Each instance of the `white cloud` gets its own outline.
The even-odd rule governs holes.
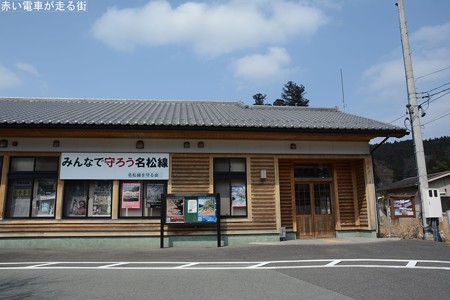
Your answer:
[[[413,67],[415,78],[421,77],[419,83],[426,81],[430,81],[445,77],[449,75],[450,71],[438,73],[431,77],[425,76],[445,67],[450,66],[450,23],[442,25],[423,27],[411,35],[410,44],[412,52]],[[367,82],[367,90],[371,93],[377,92],[379,97],[381,93],[388,94],[397,94],[401,88],[403,92],[405,85],[405,78],[403,57],[399,56],[398,58],[382,62],[369,68],[364,72],[363,77]]]
[[[302,1],[298,2],[283,0],[276,1],[260,0],[244,1],[232,0],[225,2],[186,2],[174,8],[167,0],[150,1],[144,7],[119,9],[115,7],[109,8],[106,13],[97,20],[93,26],[92,31],[95,37],[109,46],[118,50],[132,50],[138,46],[187,45],[200,55],[215,56],[241,49],[252,48],[263,45],[270,45],[282,43],[294,37],[311,35],[317,31],[319,27],[327,23],[327,17],[322,11],[309,5]]]
[[[419,43],[436,45],[436,44],[444,42],[450,42],[450,23],[445,23],[445,24],[434,26],[425,26],[421,28],[417,31],[412,34],[411,39],[412,43]]]
[[[416,80],[416,92],[424,92],[439,87],[445,82],[449,82],[450,78],[450,36],[450,23],[434,26],[425,26],[410,35],[410,48],[411,48],[414,73]],[[396,125],[403,126],[404,119],[402,113],[406,118],[405,111],[405,105],[407,104],[406,83],[403,58],[401,55],[401,50],[397,50],[399,54],[397,58],[381,62],[368,68],[363,74],[364,85],[362,89],[366,95],[365,101],[372,104],[377,103],[384,108],[377,111],[370,111],[371,117],[383,120],[388,122],[397,119]],[[423,120],[424,124],[443,111],[450,110],[450,103],[446,100],[449,96],[432,103],[431,103],[428,109],[427,116]],[[437,121],[433,122],[425,126],[423,132],[425,138],[445,135],[445,129],[448,136],[448,128],[438,122],[445,122],[444,118]],[[419,96],[417,102],[419,104],[426,101]]]
[[[21,82],[21,81],[17,75],[12,72],[8,69],[0,65],[0,90],[2,90],[18,86]]]
[[[18,69],[25,72],[35,76],[38,77],[39,77],[39,73],[35,67],[33,65],[21,62],[17,62],[15,65],[17,69]]]
[[[253,81],[260,81],[271,80],[269,79],[284,77],[293,71],[287,67],[290,65],[291,59],[288,53],[284,48],[273,47],[268,50],[268,53],[264,55],[258,54],[249,55],[232,62],[231,67],[235,76],[241,79]]]

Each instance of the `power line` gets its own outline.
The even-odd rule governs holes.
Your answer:
[[[422,99],[426,98],[430,98],[431,97],[439,94],[450,90],[450,88],[448,88],[443,90],[442,90],[433,94],[430,94],[426,96],[421,97]]]
[[[419,104],[419,106],[420,106],[426,103],[429,104],[436,101],[437,100],[449,94],[450,94],[450,88],[448,89],[447,89],[437,93],[435,94],[438,94],[445,91],[449,91],[444,94],[431,100],[429,100],[429,99]],[[405,116],[403,115],[395,119],[388,123],[391,124],[403,118]],[[431,95],[430,96],[431,98]]]
[[[433,119],[428,122],[423,124],[424,125],[426,125],[436,121],[448,115],[450,115],[450,109],[448,110],[447,111],[447,112]]]
[[[431,100],[427,100],[423,102],[420,104],[419,105],[425,104],[426,103],[430,103],[434,102],[439,99],[449,94],[450,94],[450,91],[448,91],[448,92],[435,98]],[[446,90],[450,90],[450,89],[446,89]]]
[[[430,73],[417,77],[416,78],[416,82],[419,79],[429,76],[434,74],[445,70],[450,69],[450,66]]]
[[[390,122],[388,123],[391,124],[405,117],[404,116],[403,114],[402,116],[401,116]]]

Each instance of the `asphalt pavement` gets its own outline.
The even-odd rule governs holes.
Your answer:
[[[0,299],[218,299],[368,299],[448,299],[450,292],[450,245],[431,241],[413,240],[349,238],[345,239],[302,240],[273,243],[262,243],[238,246],[149,249],[0,249]]]
[[[420,240],[380,239],[365,238],[348,238],[344,239],[326,239],[286,241],[275,243],[257,243],[237,246],[213,247],[159,248],[147,248],[131,249],[127,248],[99,249],[0,249],[0,262],[49,261],[83,261],[87,262],[124,261],[184,261],[188,262],[207,261],[263,261],[313,259],[353,259],[357,258],[374,259],[419,259],[430,260],[437,259],[450,261],[450,244]]]

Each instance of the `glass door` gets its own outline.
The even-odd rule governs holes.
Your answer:
[[[295,190],[296,211],[297,225],[297,238],[315,238],[334,237],[334,219],[332,211],[331,183],[295,183]]]

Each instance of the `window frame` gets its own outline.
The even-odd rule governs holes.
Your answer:
[[[213,160],[213,183],[214,193],[218,193],[216,185],[218,181],[224,181],[228,183],[229,189],[229,207],[230,215],[224,215],[223,212],[224,210],[221,209],[221,218],[248,218],[248,193],[247,170],[247,157],[214,157]],[[245,189],[245,197],[246,201],[245,208],[245,214],[239,215],[232,215],[233,210],[232,201],[232,181],[243,181]],[[232,171],[232,160],[238,160],[242,162],[244,167],[244,171]],[[218,171],[217,166],[219,163],[228,162],[228,171]],[[221,194],[221,205],[223,205],[223,198]]]
[[[114,186],[113,180],[64,180],[63,205],[63,213],[62,215],[63,219],[112,219],[112,212],[113,204],[112,202]],[[110,186],[109,191],[110,198],[109,207],[110,215],[89,215],[89,211],[95,205],[93,202],[91,206],[91,201],[94,201],[93,197],[91,197],[92,192],[92,186],[95,185],[95,182],[108,182]],[[74,188],[76,185],[76,183],[82,184],[86,187],[84,199],[85,203],[85,211],[84,215],[72,215],[72,216],[68,213],[68,209],[73,203],[73,197],[67,194],[68,189],[68,185],[73,184]],[[79,198],[83,198],[80,195]],[[78,199],[79,202],[82,199]]]
[[[4,206],[5,210],[5,218],[8,219],[56,219],[56,208],[58,196],[57,190],[59,169],[59,156],[12,156],[9,161],[8,172],[7,176],[8,180],[6,197]],[[13,201],[14,183],[21,180],[31,182],[28,216],[24,216],[16,217],[11,214],[12,204]],[[38,194],[39,181],[46,181],[44,180],[54,181],[53,210],[52,215],[46,216],[35,215],[34,207],[36,206],[36,202],[41,201],[37,199]],[[13,161],[22,158],[33,158],[33,166],[32,170],[22,171],[13,171],[12,169]],[[55,159],[56,165],[56,170],[50,171],[36,171],[36,160],[40,158],[50,159],[49,158]]]
[[[161,219],[161,214],[162,206],[159,207],[160,211],[159,215],[153,216],[144,216],[144,209],[150,209],[145,207],[145,200],[147,196],[147,192],[146,188],[148,184],[163,184],[163,194],[167,194],[168,186],[168,180],[119,180],[119,190],[118,213],[118,218],[121,219]],[[139,196],[141,215],[139,216],[127,216],[123,215],[122,210],[123,210],[122,206],[123,184],[126,183],[139,183],[141,192],[140,192]]]

